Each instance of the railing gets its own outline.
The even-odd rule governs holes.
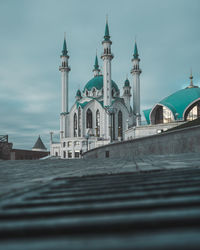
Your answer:
[[[6,142],[7,144],[8,140],[8,135],[0,135],[0,142],[4,142],[5,143]]]

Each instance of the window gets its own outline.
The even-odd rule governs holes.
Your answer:
[[[63,141],[63,147],[67,146],[66,145],[65,141],[64,143]]]
[[[55,152],[55,156],[57,157],[58,156],[58,152]]]
[[[63,158],[66,158],[66,151],[63,151]]]
[[[75,112],[74,117],[74,137],[77,137],[77,115]]]
[[[81,110],[79,106],[78,113],[78,136],[81,137]]]
[[[72,141],[68,141],[68,147],[71,147],[72,145]]]
[[[161,106],[159,106],[156,111],[155,120],[155,124],[158,124],[163,123],[163,107]]]
[[[92,128],[92,113],[90,109],[88,109],[86,115],[86,128]]]
[[[68,158],[72,158],[72,151],[70,149],[68,152]]]
[[[75,158],[79,158],[80,154],[80,151],[75,151]]]
[[[123,124],[122,111],[119,111],[118,114],[118,137],[121,137],[122,138]]]
[[[80,141],[75,141],[74,144],[75,146],[80,145]]]
[[[200,101],[197,102],[190,107],[186,112],[185,119],[186,120],[190,121],[198,118],[199,116],[200,118]]]
[[[96,89],[94,87],[92,91],[94,98],[96,95]]]
[[[168,123],[172,122],[174,120],[172,112],[167,107],[163,106],[158,106],[156,110],[155,117],[155,124]]]
[[[165,107],[163,107],[163,123],[169,123],[173,121],[173,115],[171,111],[169,109]]]
[[[98,109],[96,112],[96,136],[99,137],[100,135],[100,113]]]

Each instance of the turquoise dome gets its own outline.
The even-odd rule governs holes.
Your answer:
[[[160,104],[165,106],[169,108],[177,119],[184,119],[183,114],[184,116],[184,112],[191,103],[196,102],[194,101],[200,98],[200,88],[196,87],[192,87],[194,88],[187,88],[180,90],[165,98],[158,103],[158,105]],[[150,123],[150,118],[149,116],[152,110],[153,109],[143,110],[147,123]],[[177,113],[177,118],[176,116]]]
[[[159,103],[167,107],[172,111],[174,115],[178,113],[178,117],[176,118],[183,118],[183,114],[186,108],[193,102],[197,99],[200,98],[200,88],[187,88],[178,91],[160,101]]]
[[[124,83],[125,88],[126,87],[129,87],[130,85],[130,83],[128,79],[126,79]]]
[[[103,88],[103,76],[101,75],[97,76],[96,76],[89,81],[87,83],[84,88],[84,92],[87,88],[88,92],[89,90],[90,92],[93,87],[99,90]],[[117,91],[115,92],[119,92],[119,89],[116,83],[112,80],[111,81],[112,85],[112,89],[113,88]]]

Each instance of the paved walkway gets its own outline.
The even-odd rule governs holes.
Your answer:
[[[39,250],[68,249],[73,250],[120,249],[200,249],[200,156],[195,154],[156,156],[150,156],[142,158],[135,158],[134,162],[123,160],[116,161],[110,160],[56,160],[34,161],[0,161],[0,249],[7,250]]]

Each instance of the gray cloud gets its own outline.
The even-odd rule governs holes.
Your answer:
[[[40,133],[47,146],[49,142],[49,131],[59,131],[60,96],[60,74],[58,70],[60,62],[59,56],[62,49],[63,33],[67,31],[67,41],[70,57],[71,72],[69,77],[70,81],[70,107],[73,103],[77,88],[83,88],[87,81],[91,78],[96,48],[100,57],[102,50],[101,42],[104,32],[106,13],[109,17],[109,24],[114,56],[112,67],[113,79],[121,88],[127,73],[131,81],[130,71],[135,35],[137,40],[141,62],[142,73],[141,78],[141,91],[142,109],[150,107],[156,102],[173,92],[188,85],[190,68],[193,68],[195,85],[200,83],[199,53],[200,49],[199,16],[200,0],[170,0],[166,1],[154,0],[143,0],[139,1],[129,0],[123,2],[115,1],[73,0],[63,1],[49,0],[23,1],[5,0],[0,2],[0,118],[0,134],[8,133],[16,148],[31,148]]]

